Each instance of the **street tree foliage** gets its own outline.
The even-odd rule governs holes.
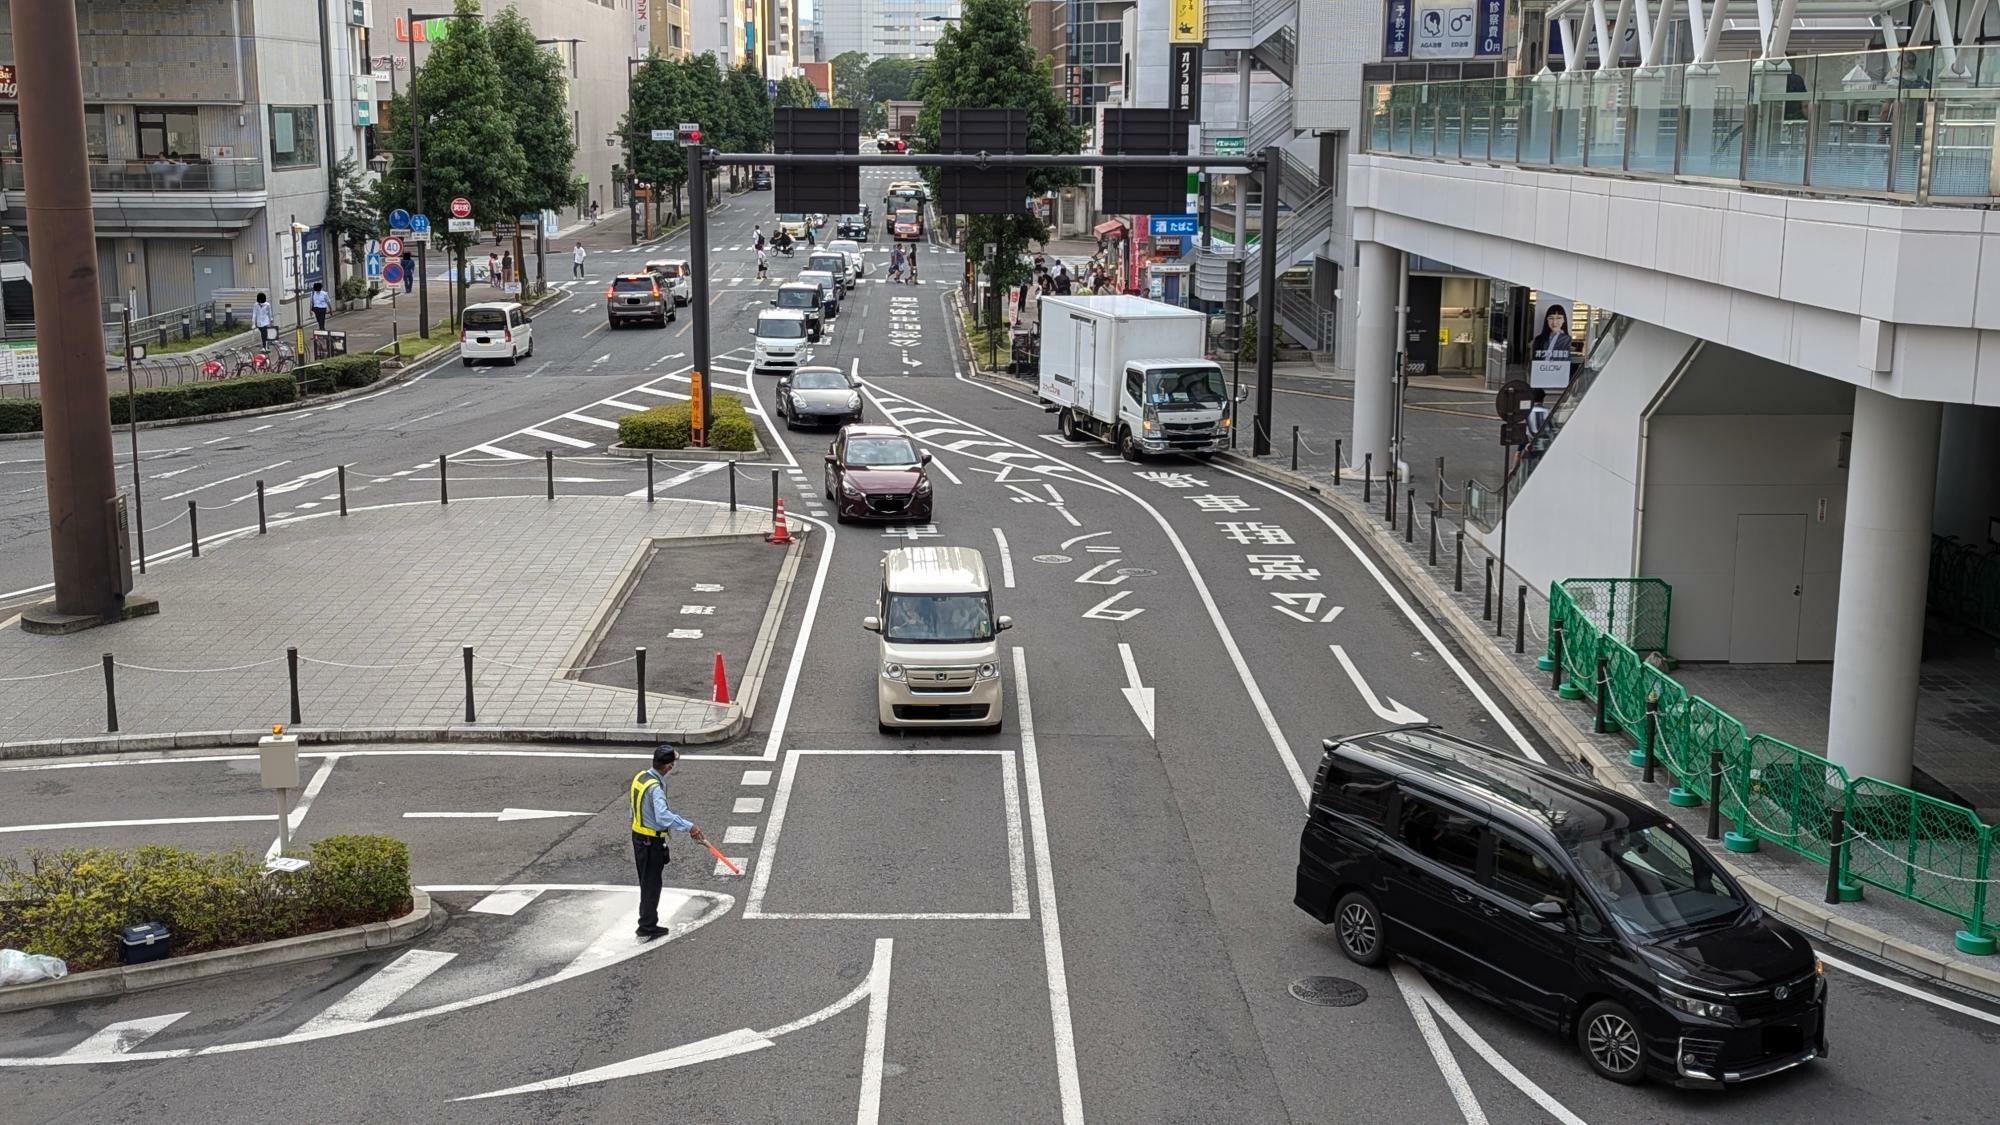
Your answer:
[[[869,56],[861,51],[855,50],[839,54],[830,61],[833,77],[834,103],[841,106],[865,108],[870,100],[866,76],[870,66]]]
[[[536,42],[535,30],[512,5],[492,20],[488,28],[494,54],[510,85],[509,100],[514,113],[514,132],[527,162],[517,213],[567,207],[580,201],[572,169],[576,150],[566,99],[564,65],[559,55]]]
[[[636,179],[663,187],[673,196],[675,216],[681,214],[680,193],[686,182],[688,165],[681,148],[675,144],[650,141],[652,130],[675,128],[680,122],[699,119],[684,115],[697,107],[690,104],[687,68],[681,61],[670,61],[654,53],[633,74],[630,89],[630,105],[620,124],[627,160]]]
[[[781,80],[778,84],[774,104],[781,107],[804,108],[812,108],[816,105],[819,95],[817,89],[804,77],[792,76]]]
[[[330,286],[337,294],[341,287],[339,273],[344,257],[360,258],[368,240],[380,233],[381,212],[376,208],[371,188],[356,157],[350,154],[337,160],[331,171],[327,206],[321,223],[327,237],[348,253],[331,255]]]
[[[766,79],[747,59],[744,64],[731,70],[724,83],[723,108],[717,140],[713,146],[721,151],[762,152],[770,148],[773,126],[773,101],[767,90]],[[736,184],[744,169],[731,165],[729,172],[731,183]]]
[[[877,103],[910,99],[922,64],[918,60],[901,57],[882,57],[870,63],[866,72],[865,85],[869,98]]]
[[[962,20],[945,28],[921,84],[923,103],[917,126],[917,150],[939,152],[941,111],[948,107],[1017,107],[1028,111],[1028,152],[1040,154],[1066,154],[1078,152],[1080,139],[1054,86],[1049,66],[1036,58],[1030,45],[1025,0],[964,0]],[[1021,262],[1031,242],[1047,241],[1048,227],[1035,213],[1025,210],[1017,214],[969,216],[966,246],[996,245],[996,260],[988,264],[993,285],[1000,289],[1019,282],[1031,269]],[[1027,176],[1031,193],[1040,194],[1079,180],[1075,169],[1032,169]],[[933,168],[924,172],[935,194],[938,174]]]

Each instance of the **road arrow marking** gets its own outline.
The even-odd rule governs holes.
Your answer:
[[[497,822],[550,819],[566,817],[588,817],[591,813],[532,809],[506,808],[497,812],[445,811],[421,812],[407,812],[402,816],[406,819],[493,819]]]
[[[1131,706],[1150,737],[1155,737],[1155,689],[1143,686],[1130,645],[1121,642],[1118,646],[1128,685],[1120,690]]]
[[[1329,645],[1331,650],[1363,699],[1374,713],[1385,722],[1397,725],[1428,723],[1426,717],[1391,698],[1378,697],[1341,645]]]
[[[311,483],[333,475],[337,469],[330,468],[311,473],[282,484],[266,489],[267,495],[276,495],[296,491]]]

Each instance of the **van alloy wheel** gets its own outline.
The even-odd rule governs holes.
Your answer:
[[[1374,903],[1367,895],[1357,891],[1344,895],[1336,905],[1334,915],[1335,932],[1343,953],[1352,961],[1365,966],[1379,965],[1385,961],[1388,953],[1379,912]]]
[[[1643,1050],[1638,1029],[1629,1012],[1615,1003],[1603,1000],[1586,1011],[1581,1019],[1580,1044],[1593,1069],[1606,1078],[1623,1083],[1635,1083],[1643,1079]]]

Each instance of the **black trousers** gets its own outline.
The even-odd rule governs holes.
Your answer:
[[[661,895],[664,869],[669,861],[669,852],[665,837],[652,837],[634,833],[632,839],[640,893],[638,927],[642,929],[656,928],[658,924],[658,905]]]

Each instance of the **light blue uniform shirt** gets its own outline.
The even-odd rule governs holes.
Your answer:
[[[660,779],[660,783],[647,788],[641,810],[641,822],[647,827],[661,832],[663,836],[674,830],[685,832],[692,827],[692,822],[678,815],[668,808],[664,797],[665,779],[654,768],[643,772]]]

